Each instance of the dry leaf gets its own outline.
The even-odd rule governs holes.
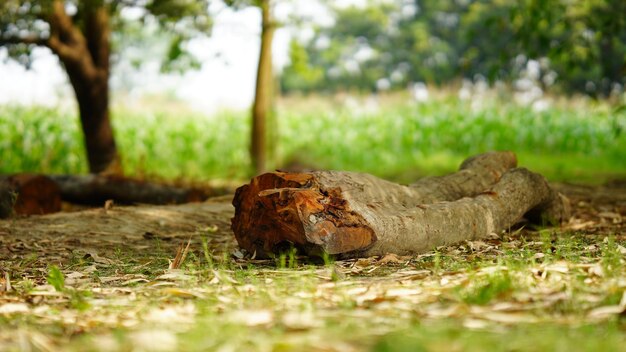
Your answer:
[[[397,255],[393,253],[388,253],[377,262],[382,265],[382,264],[395,263],[397,264],[402,263],[402,264],[406,262],[406,257],[400,257]]]
[[[481,319],[482,318],[500,323],[510,324],[529,323],[534,323],[538,322],[538,318],[532,315],[523,313],[513,313],[491,312],[485,312],[481,315]]]
[[[171,305],[163,307],[156,307],[148,311],[143,318],[143,320],[157,323],[172,324],[174,325],[179,324],[194,324],[197,311],[194,304],[189,302],[182,305]]]
[[[621,305],[615,305],[611,306],[604,306],[593,309],[588,313],[588,317],[594,319],[602,319],[607,318],[611,316],[624,313],[625,307]]]
[[[602,266],[598,263],[596,263],[588,268],[588,274],[592,276],[603,277],[605,276],[604,270]]]
[[[237,311],[230,315],[230,320],[234,323],[236,323],[248,326],[252,326],[267,325],[273,322],[273,313],[268,310],[240,310],[242,311]]]
[[[190,280],[196,278],[193,276],[187,275],[181,270],[168,270],[166,274],[161,275],[156,278],[158,280],[183,281]]]
[[[322,321],[316,318],[312,312],[309,311],[305,312],[288,312],[283,316],[281,320],[283,325],[287,328],[291,330],[299,330],[297,331],[306,330],[322,326]]]
[[[114,264],[117,263],[113,260],[100,256],[95,252],[91,251],[86,253],[83,258],[84,259],[92,258],[96,263],[108,265]]]
[[[169,330],[143,330],[134,333],[131,335],[134,346],[133,350],[140,351],[172,351],[176,350],[178,343],[177,337],[175,333]]]
[[[144,278],[134,278],[136,279],[131,279],[120,283],[121,286],[125,286],[137,283],[146,283],[150,281]]]
[[[111,199],[107,200],[106,200],[104,204],[104,210],[106,214],[108,211],[108,210],[112,209],[114,205],[114,201]]]
[[[465,328],[472,329],[478,329],[476,330],[488,328],[489,324],[489,323],[484,320],[470,318],[463,320],[463,325]]]
[[[27,304],[23,303],[5,303],[7,304],[0,305],[0,314],[4,314],[6,315],[20,313],[26,313],[30,311],[30,310]]]
[[[205,296],[200,293],[195,292],[188,290],[187,290],[174,287],[170,288],[167,288],[162,290],[163,293],[171,295],[176,297],[187,298],[195,298],[206,299],[206,296]]]
[[[402,297],[406,296],[417,295],[422,293],[422,289],[420,288],[390,288],[392,289],[388,289],[385,293],[385,297]]]

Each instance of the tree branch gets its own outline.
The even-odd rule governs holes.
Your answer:
[[[77,27],[73,24],[72,20],[65,11],[63,1],[55,0],[53,4],[53,8],[49,20],[51,34],[46,44],[66,65],[70,64],[79,70],[83,76],[92,78],[101,74],[101,70],[97,68],[87,46],[87,40]]]
[[[45,38],[39,37],[35,35],[23,37],[17,36],[0,36],[0,47],[3,46],[21,44],[34,45],[43,46],[47,46],[47,39]]]

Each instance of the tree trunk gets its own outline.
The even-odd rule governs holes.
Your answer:
[[[108,77],[98,78],[84,78],[74,73],[71,68],[66,68],[77,99],[84,141],[89,167],[90,173],[122,174],[122,170],[120,158],[117,149],[109,114],[109,104]]]
[[[504,152],[483,154],[465,161],[459,172],[441,177],[424,179],[411,186],[402,186],[365,174],[331,171],[320,171],[308,173],[269,173],[253,178],[251,183],[238,189],[234,198],[235,216],[232,221],[232,227],[239,245],[250,253],[256,253],[256,257],[267,257],[279,251],[286,245],[294,245],[310,255],[319,255],[323,253],[356,256],[382,255],[386,253],[407,254],[424,252],[439,246],[487,236],[511,227],[526,214],[531,214],[533,220],[547,219],[558,222],[568,217],[567,202],[556,192],[551,189],[543,177],[522,168],[516,168],[515,154]]]
[[[252,125],[250,154],[253,167],[256,175],[266,171],[267,155],[267,125],[271,109],[273,92],[272,53],[271,55],[273,36],[275,25],[271,19],[270,6],[270,0],[262,0],[260,4],[262,16],[261,44],[257,72],[257,76],[255,94],[252,111]]]
[[[109,15],[105,6],[96,2],[86,2],[81,6],[83,25],[82,30],[73,23],[71,18],[65,12],[62,1],[55,0],[53,8],[53,12],[50,19],[51,34],[47,44],[59,57],[65,68],[77,99],[84,140],[90,173],[122,174],[121,164],[114,137],[109,114],[109,88],[108,83],[110,71],[110,34]]]

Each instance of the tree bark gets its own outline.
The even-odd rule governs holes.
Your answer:
[[[203,201],[209,197],[203,190],[188,188],[183,188],[151,183],[114,176],[98,175],[52,175],[48,176],[58,185],[62,199],[71,203],[94,205],[101,205],[109,199],[122,204],[134,204],[138,203],[153,204],[178,204]]]
[[[82,24],[82,28],[75,24],[65,11],[63,0],[53,0],[50,15],[46,19],[50,25],[50,37],[42,43],[48,47],[58,56],[66,71],[75,94],[78,106],[90,173],[122,174],[121,164],[114,137],[109,114],[109,89],[108,84],[110,69],[110,36],[109,15],[104,5],[97,1],[87,1],[82,4],[80,9]]]
[[[260,5],[262,17],[261,44],[257,72],[257,76],[255,94],[252,111],[252,125],[250,154],[253,168],[255,173],[259,174],[266,171],[267,163],[267,125],[272,103],[273,88],[272,57],[271,50],[275,25],[272,20],[270,10],[270,0],[261,0]]]
[[[543,218],[558,223],[568,217],[567,201],[550,188],[543,177],[522,168],[515,168],[516,162],[513,152],[481,154],[462,163],[460,172],[441,177],[424,179],[410,186],[398,185],[366,174],[332,171],[320,171],[308,173],[269,173],[253,178],[250,184],[239,187],[234,198],[235,216],[231,223],[239,246],[258,257],[267,257],[279,252],[283,247],[293,245],[310,255],[319,255],[323,253],[356,256],[382,255],[386,253],[409,254],[427,251],[439,246],[487,236],[501,231],[513,225],[528,213],[535,220]]]
[[[65,0],[52,0],[43,7],[47,10],[42,14],[41,19],[49,24],[50,32],[48,37],[28,36],[19,36],[0,39],[0,45],[27,44],[46,46],[56,54],[64,67],[68,76],[77,100],[90,173],[122,174],[122,170],[109,115],[109,91],[108,82],[110,74],[110,30],[108,6],[102,0],[87,0],[76,3],[78,7],[77,24],[65,11]]]
[[[0,218],[6,218],[15,215],[40,215],[61,211],[61,197],[59,188],[56,183],[47,177],[41,175],[27,174],[19,174],[8,176],[0,176]]]
[[[101,173],[122,175],[122,170],[121,163],[114,137],[109,111],[109,100],[108,77],[97,77],[89,78],[78,75],[70,65],[66,65],[67,72],[70,77],[70,81],[74,90],[78,104],[82,130],[89,167],[90,173]]]

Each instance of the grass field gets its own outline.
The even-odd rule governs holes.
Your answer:
[[[287,102],[278,106],[277,128],[272,130],[276,148],[274,167],[295,163],[311,167],[362,171],[401,181],[408,182],[420,176],[453,171],[466,156],[489,150],[514,150],[520,158],[520,164],[545,174],[551,179],[599,183],[609,178],[626,176],[626,112],[601,103],[560,104],[541,112],[500,100],[485,100],[481,106],[449,97],[418,104],[396,98],[391,102],[382,102],[376,109],[348,108],[343,105],[316,105]],[[172,179],[180,178],[194,180],[223,179],[245,179],[250,176],[250,162],[248,157],[249,119],[246,112],[223,112],[211,117],[187,111],[168,111],[115,109],[113,114],[116,134],[127,174]],[[48,173],[80,173],[87,172],[78,120],[73,112],[46,108],[1,106],[0,111],[0,172],[37,171]],[[357,107],[366,103],[356,102]]]

